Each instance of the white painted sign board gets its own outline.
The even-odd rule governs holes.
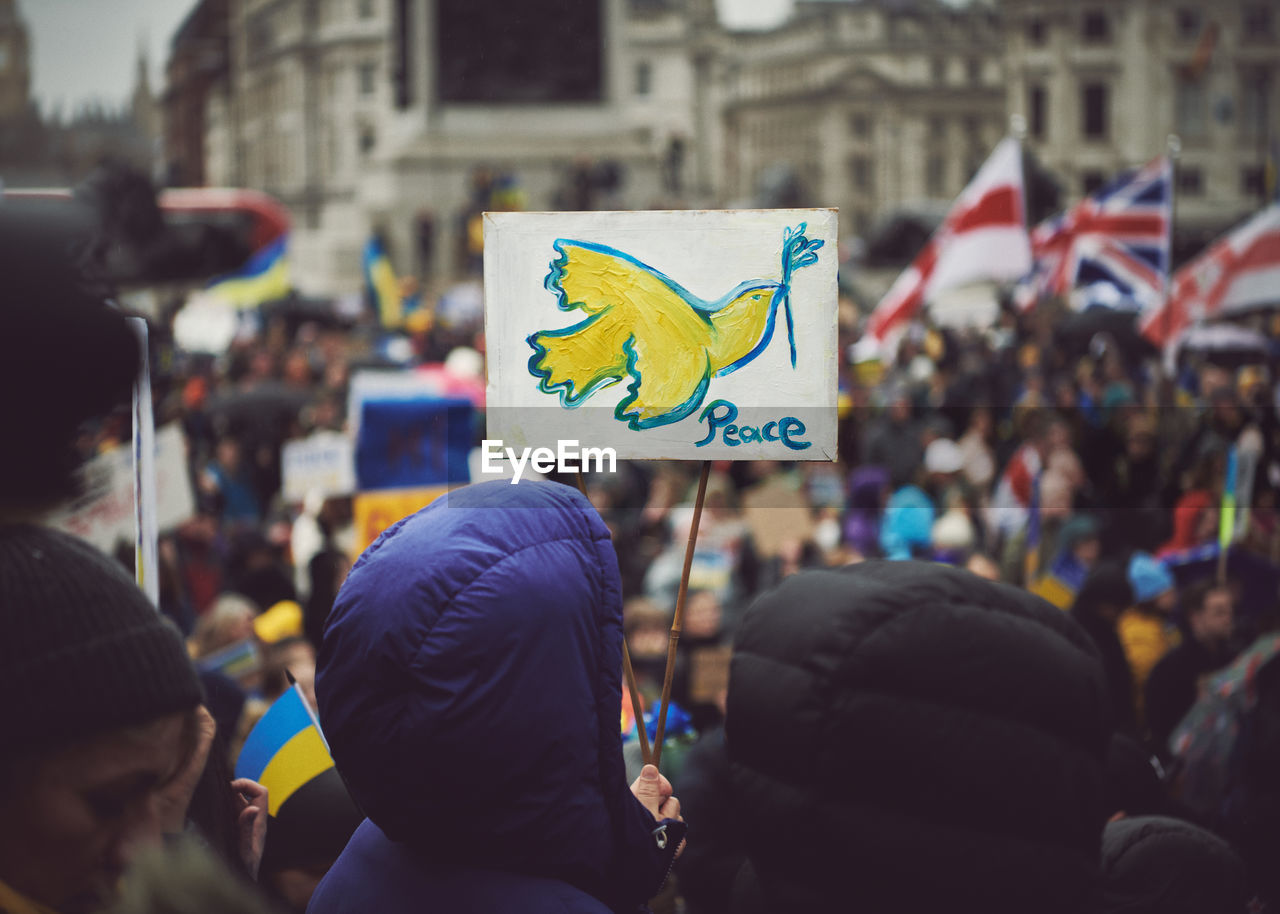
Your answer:
[[[837,338],[837,212],[833,209],[574,213],[491,213],[484,215],[486,339],[488,363],[487,436],[510,448],[556,448],[559,441],[577,441],[581,447],[613,447],[620,459],[833,460],[836,455]]]

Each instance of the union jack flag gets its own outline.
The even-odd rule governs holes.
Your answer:
[[[1091,290],[1092,299],[1115,302],[1129,300],[1143,310],[1160,305],[1164,297],[1170,262],[1169,246],[1172,192],[1172,168],[1168,157],[1161,156],[1138,170],[1126,172],[1067,211],[1041,223],[1030,233],[1034,267],[1015,292],[1015,301],[1025,310],[1044,296],[1070,296],[1074,290]],[[1074,296],[1078,308],[1082,296]]]

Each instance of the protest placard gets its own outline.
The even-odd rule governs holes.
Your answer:
[[[485,289],[488,374],[488,437],[516,449],[555,449],[562,440],[613,449],[620,458],[832,460],[836,455],[836,376],[837,360],[836,213],[835,209],[600,213],[492,213],[485,216]]]
[[[427,487],[364,492],[356,495],[353,501],[353,511],[355,535],[352,553],[353,562],[366,549],[391,525],[426,506],[448,490],[448,486]]]
[[[118,446],[90,460],[80,471],[82,494],[49,514],[45,520],[48,524],[86,540],[105,552],[111,553],[121,541],[133,545],[136,534],[135,482],[131,449],[127,446]],[[195,514],[195,501],[186,466],[185,443],[181,429],[176,423],[163,428],[155,433],[156,521],[160,533],[171,530]]]
[[[469,456],[475,433],[475,407],[465,398],[439,395],[437,387],[426,378],[403,372],[361,372],[353,380],[349,407],[355,431],[355,480],[358,491],[426,487],[470,481]]]
[[[301,503],[309,492],[317,492],[326,498],[350,495],[355,491],[354,447],[351,438],[339,432],[318,432],[306,438],[287,442],[283,445],[281,454],[283,499],[291,503]]]

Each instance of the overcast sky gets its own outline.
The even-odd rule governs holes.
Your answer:
[[[162,70],[172,35],[195,4],[195,0],[18,0],[18,10],[30,29],[33,60],[33,94],[46,112],[59,105],[65,115],[89,101],[96,99],[114,107],[122,104],[133,90],[138,49],[144,45],[148,52],[153,90],[163,88]],[[783,20],[791,8],[792,0],[716,0],[723,20],[730,26],[739,28],[768,27]]]

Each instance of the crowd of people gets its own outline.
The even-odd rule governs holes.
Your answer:
[[[629,462],[584,479],[472,483],[395,525],[359,556],[350,496],[284,499],[280,448],[315,431],[348,432],[348,392],[354,371],[480,361],[485,341],[478,322],[422,322],[393,361],[376,320],[273,305],[216,357],[186,352],[174,342],[172,309],[149,322],[156,424],[181,424],[196,511],[160,537],[160,615],[131,581],[132,543],[112,560],[40,521],[73,490],[74,469],[106,446],[126,444],[138,343],[106,300],[33,241],[28,250],[5,246],[0,394],[14,438],[4,449],[0,514],[0,721],[0,910],[15,912],[304,910],[683,911],[1258,911],[1280,906],[1275,860],[1280,849],[1280,569],[1280,431],[1272,366],[1193,354],[1171,366],[1114,321],[1086,332],[1052,301],[1028,315],[1007,307],[986,331],[914,326],[891,357],[856,346],[862,315],[852,299],[840,300],[839,460],[829,463],[724,462],[712,466],[697,534],[660,773],[639,756],[636,729],[653,731],[699,471],[695,464]],[[231,776],[247,732],[294,680],[311,703],[340,775],[303,828],[274,815],[260,786]],[[634,721],[621,670],[625,640],[647,720]]]

